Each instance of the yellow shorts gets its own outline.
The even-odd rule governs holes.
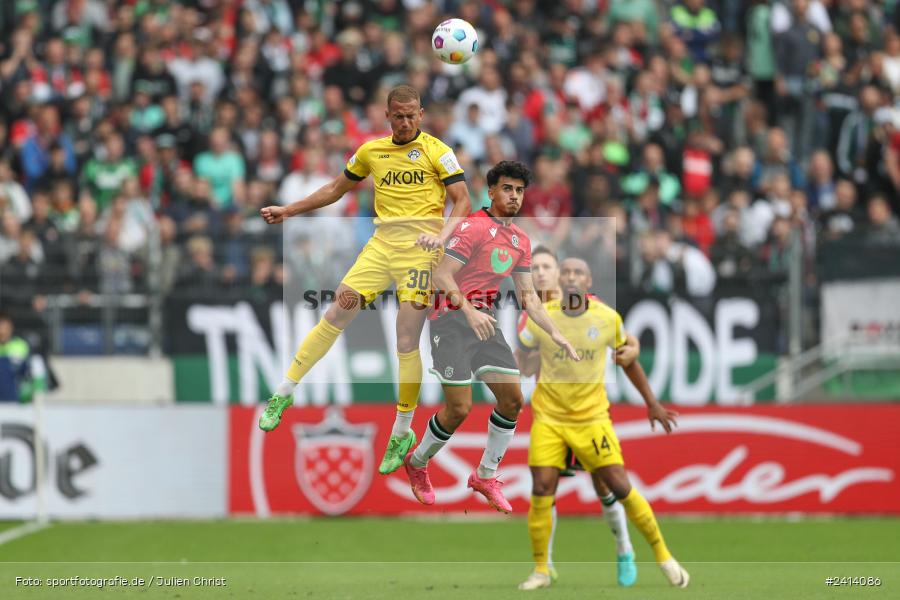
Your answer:
[[[561,425],[535,421],[531,427],[528,461],[529,466],[540,467],[553,467],[564,469],[567,449],[571,449],[586,471],[592,472],[601,467],[624,464],[623,456],[611,420],[605,420],[579,425]]]
[[[366,304],[390,288],[392,284],[396,285],[398,298],[402,302],[410,301],[426,305],[430,303],[432,287],[432,270],[440,258],[441,250],[428,251],[410,242],[399,244],[390,243],[373,236],[362,250],[354,263],[341,282],[363,296]]]

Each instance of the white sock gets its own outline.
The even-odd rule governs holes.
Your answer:
[[[555,502],[552,507],[552,525],[550,538],[548,546],[548,566],[553,567],[553,563],[552,556],[554,539],[558,520],[557,510]]]
[[[281,396],[292,396],[296,387],[299,384],[287,378],[285,378],[276,388],[274,394]]]
[[[515,432],[516,421],[507,419],[498,413],[496,409],[491,414],[488,426],[488,437],[487,444],[480,463],[477,469],[477,477],[484,479],[494,478],[501,461]]]
[[[437,420],[437,414],[434,414],[429,420],[424,434],[419,444],[414,451],[410,461],[413,466],[417,468],[422,468],[426,466],[428,461],[442,448],[446,445],[452,434],[443,429],[439,424]]]
[[[616,501],[614,494],[610,493],[609,495],[601,499],[603,506],[603,515],[611,531],[616,539],[617,555],[632,553],[633,549],[630,539],[629,532],[627,526],[627,517],[624,508],[620,503]]]
[[[415,409],[407,411],[403,411],[397,410],[391,434],[392,436],[403,437],[407,435],[411,427],[415,410]]]

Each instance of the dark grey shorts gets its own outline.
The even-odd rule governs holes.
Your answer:
[[[495,328],[494,336],[485,341],[479,340],[461,311],[452,311],[430,322],[430,336],[433,364],[432,371],[443,385],[470,385],[473,381],[473,376],[478,379],[483,373],[494,372],[519,376],[519,371],[513,353],[499,328]]]

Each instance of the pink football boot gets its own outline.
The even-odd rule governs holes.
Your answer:
[[[435,494],[427,471],[427,467],[418,468],[409,463],[413,453],[411,450],[406,456],[404,460],[404,466],[410,483],[411,489],[417,500],[421,503],[427,505],[432,505],[435,501]]]
[[[512,508],[509,502],[502,494],[501,489],[503,483],[496,478],[484,479],[478,477],[477,471],[473,471],[469,477],[467,486],[475,491],[484,495],[490,505],[498,511],[508,514],[512,512]]]

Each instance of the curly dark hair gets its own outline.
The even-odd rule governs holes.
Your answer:
[[[532,178],[532,174],[529,168],[523,163],[516,161],[500,161],[487,172],[486,179],[489,187],[496,185],[501,177],[505,176],[514,179],[522,180],[526,188],[530,183]]]

